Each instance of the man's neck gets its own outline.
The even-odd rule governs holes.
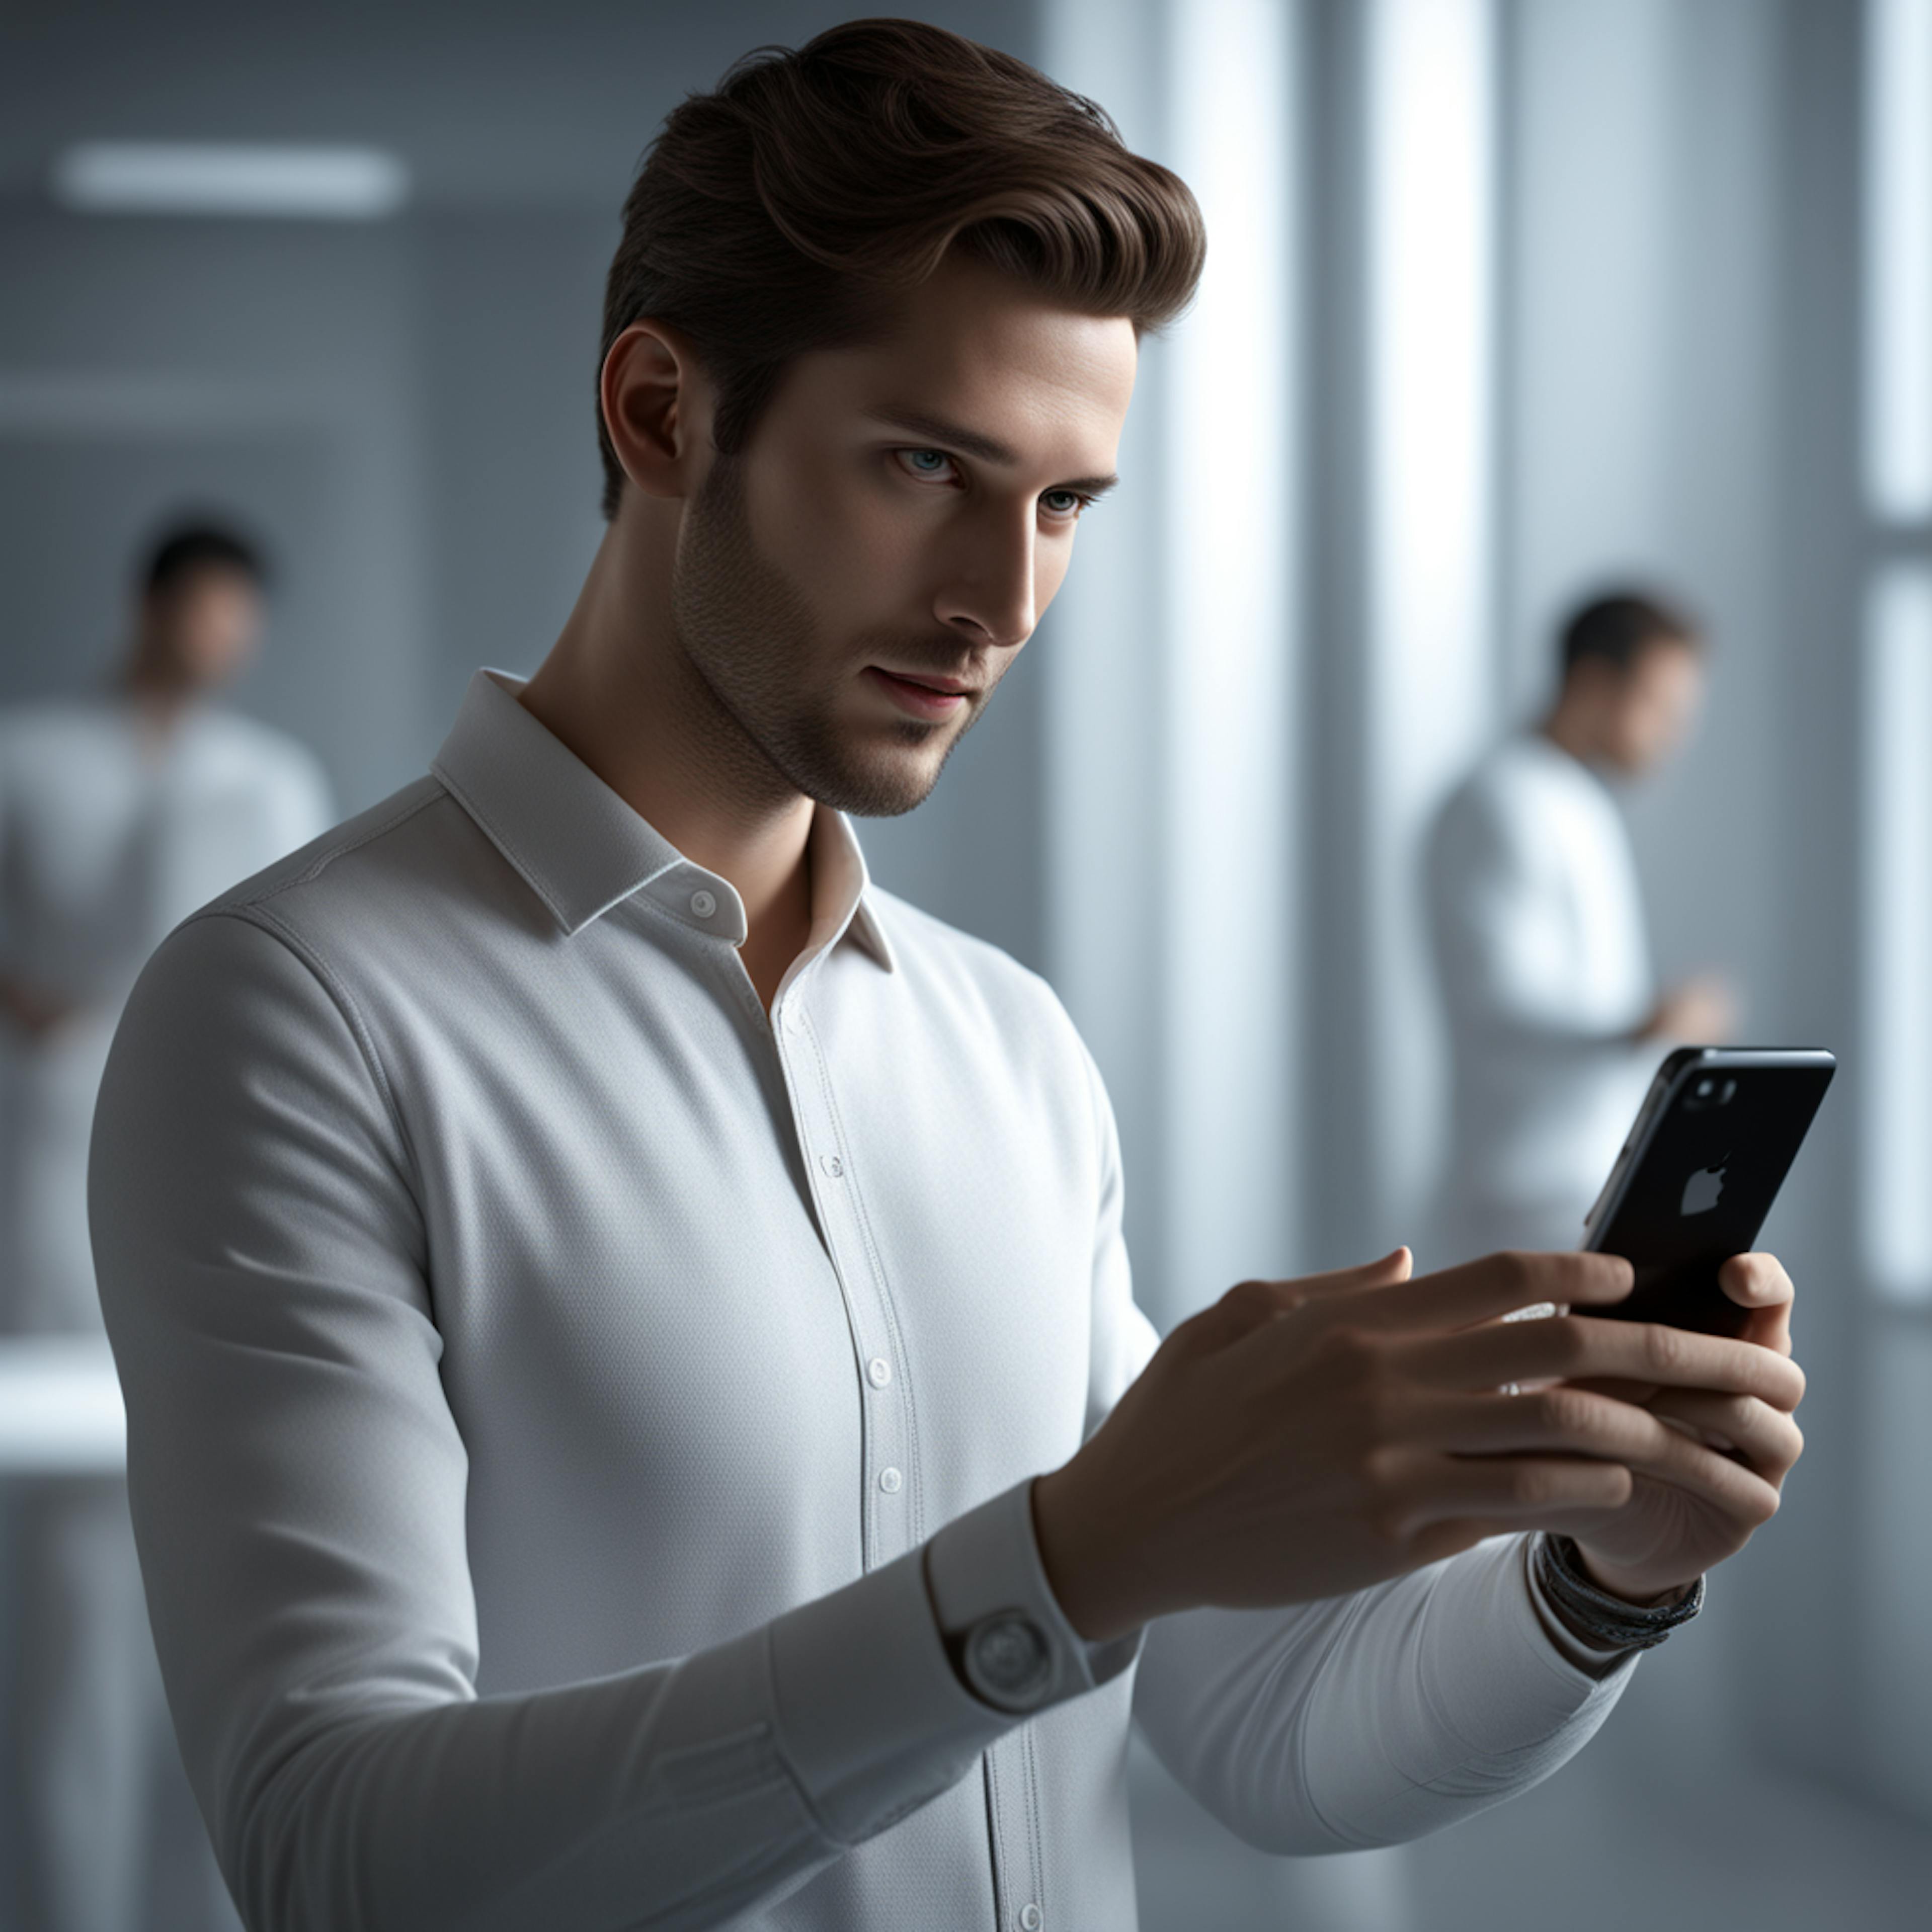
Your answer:
[[[1546,740],[1592,770],[1598,769],[1602,761],[1594,734],[1588,728],[1588,722],[1571,708],[1559,703],[1543,722],[1540,733]]]
[[[615,524],[607,534],[576,605],[552,650],[520,694],[525,707],[686,858],[729,880],[744,904],[749,932],[740,957],[766,1006],[810,930],[811,900],[808,853],[814,805],[788,785],[743,735],[679,646],[672,616],[670,580],[676,528],[661,505],[632,506],[645,524],[621,539]]]
[[[120,680],[122,690],[133,706],[142,734],[159,744],[172,738],[184,717],[202,694],[194,684],[144,659],[137,651]]]

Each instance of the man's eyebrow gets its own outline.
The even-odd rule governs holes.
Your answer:
[[[922,437],[988,464],[1011,467],[1021,460],[1016,452],[996,439],[928,412],[892,406],[866,408],[863,413],[870,419],[910,435]],[[1096,496],[1106,494],[1118,482],[1118,474],[1111,473],[1066,478],[1053,487]]]

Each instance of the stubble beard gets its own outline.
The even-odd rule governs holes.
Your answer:
[[[939,758],[932,764],[890,750],[928,748],[947,728],[908,720],[888,728],[886,750],[869,754],[839,729],[830,692],[814,693],[806,686],[812,668],[825,662],[817,623],[802,590],[757,549],[746,512],[741,464],[734,458],[718,458],[691,506],[673,570],[671,615],[684,656],[715,705],[720,730],[715,750],[752,797],[765,793],[802,794],[834,808],[860,817],[900,816],[928,796],[947,758],[984,707],[985,694],[974,698],[964,724],[952,731]]]

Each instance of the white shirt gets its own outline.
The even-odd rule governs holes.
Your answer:
[[[1504,1245],[1572,1247],[1632,1120],[1658,1054],[1632,1039],[1656,1000],[1643,914],[1629,838],[1616,802],[1601,780],[1577,760],[1538,734],[1510,739],[1492,753],[1447,802],[1432,831],[1428,871],[1431,922],[1453,1058],[1453,1156],[1444,1190],[1461,1245],[1471,1253]]]
[[[22,706],[0,715],[0,972],[75,1004],[75,1011],[35,1040],[0,1022],[0,1328],[40,1332],[100,1329],[86,1216],[86,1153],[94,1095],[122,1001],[147,956],[170,929],[202,904],[317,835],[334,815],[315,758],[294,740],[247,718],[201,706],[183,713],[165,739],[154,740],[126,700],[103,698]]]
[[[1128,1932],[1135,1919],[1123,1768],[1131,1703],[1167,1760],[1236,1828],[1282,1848],[1366,1846],[1427,1831],[1534,1780],[1581,1744],[1628,1675],[1578,1669],[1546,1636],[1511,1540],[1358,1597],[1270,1614],[1198,1613],[1108,1648],[1082,1644],[1054,1603],[1032,1538],[1029,1479],[1070,1455],[1148,1358],[1155,1337],[1130,1298],[1114,1130],[1094,1067],[1049,989],[1003,956],[871,886],[844,820],[821,809],[812,837],[814,924],[767,1018],[739,959],[745,914],[730,882],[682,858],[485,673],[428,777],[208,909],[164,946],[132,999],[103,1090],[92,1195],[102,1293],[129,1406],[130,1487],[156,1634],[186,1761],[245,1918],[278,1929],[742,1926],[817,1932],[1039,1927]],[[1030,1622],[1048,1654],[1049,1705],[1022,1724],[965,1689],[943,1640],[1003,1610]]]

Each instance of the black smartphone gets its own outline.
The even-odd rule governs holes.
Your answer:
[[[1750,1251],[1833,1078],[1836,1060],[1823,1049],[1678,1048],[1664,1060],[1598,1200],[1586,1217],[1584,1249],[1623,1256],[1635,1264],[1636,1287],[1623,1303],[1588,1311],[1602,1317],[1655,1322],[1712,1334],[1739,1334],[1748,1312],[1725,1296],[1717,1278],[1720,1264],[1732,1255]]]

